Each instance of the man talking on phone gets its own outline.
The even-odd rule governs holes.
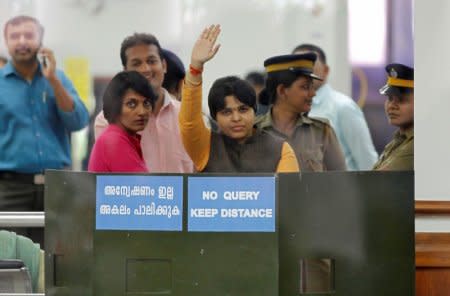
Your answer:
[[[88,124],[89,115],[72,84],[62,71],[56,69],[56,63],[53,51],[42,46],[44,29],[37,19],[27,16],[16,16],[5,23],[3,34],[11,59],[0,71],[0,211],[43,211],[44,170],[49,169],[67,169],[71,167],[70,142],[70,133],[81,129]],[[26,235],[38,242],[42,242],[42,230],[36,234],[13,229]]]

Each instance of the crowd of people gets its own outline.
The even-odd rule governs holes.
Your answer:
[[[350,97],[333,89],[326,79],[330,71],[324,51],[314,44],[300,44],[291,53],[270,57],[260,63],[264,65],[265,73],[255,73],[243,79],[230,73],[214,81],[208,93],[209,119],[205,121],[202,110],[202,79],[204,66],[220,52],[218,41],[221,30],[220,25],[213,25],[204,29],[194,43],[189,66],[185,68],[180,59],[171,51],[163,49],[155,36],[147,33],[136,33],[125,38],[121,44],[120,57],[123,68],[110,82],[103,96],[103,109],[95,120],[95,142],[90,155],[88,170],[92,172],[153,172],[182,173],[205,172],[247,173],[262,172],[313,172],[359,170],[414,170],[414,69],[402,64],[390,64],[386,66],[387,82],[379,91],[386,96],[385,109],[389,123],[399,128],[392,141],[378,158],[363,112]],[[16,16],[4,25],[4,38],[10,57],[0,70],[0,152],[0,211],[43,211],[44,173],[46,169],[71,169],[70,133],[84,128],[89,123],[89,114],[69,79],[57,66],[53,51],[43,46],[44,28],[37,19],[27,16]],[[28,233],[34,239],[41,240]]]

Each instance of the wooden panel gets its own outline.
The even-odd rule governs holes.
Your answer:
[[[450,268],[416,268],[416,296],[445,296],[450,294]]]
[[[450,287],[450,233],[416,233],[416,296],[440,296],[449,295]]]
[[[446,215],[450,215],[450,201],[434,201],[416,200],[415,203],[415,213],[418,214],[433,214]]]
[[[416,267],[450,267],[450,233],[416,233]]]

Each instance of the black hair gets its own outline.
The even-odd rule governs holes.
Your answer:
[[[123,67],[126,67],[127,59],[126,54],[126,50],[129,48],[139,45],[155,45],[158,49],[158,53],[161,59],[164,60],[164,58],[160,44],[158,40],[154,35],[145,33],[134,33],[133,35],[126,37],[123,41],[121,45],[120,54],[120,56]]]
[[[35,18],[30,16],[23,15],[19,15],[12,18],[7,21],[4,26],[4,37],[6,41],[7,33],[7,29],[9,25],[16,26],[21,24],[25,22],[32,22],[37,25],[40,36],[40,38],[41,42],[44,34],[44,28],[40,22]]]
[[[178,93],[180,90],[180,81],[184,79],[184,77],[180,78],[175,75],[171,72],[167,71],[164,76],[164,81],[163,79],[162,87],[172,94],[174,93]]]
[[[396,87],[397,90],[399,95],[406,95],[412,93],[414,93],[414,88],[404,87]]]
[[[238,100],[244,104],[249,106],[254,109],[255,113],[256,113],[257,104],[255,92],[253,88],[249,83],[242,79],[236,76],[227,76],[215,80],[209,92],[208,99],[208,104],[210,113],[213,119],[216,119],[217,112],[218,112],[226,108],[225,101],[225,97],[230,96],[234,96]]]
[[[183,64],[180,58],[175,54],[167,49],[163,49],[163,55],[166,61],[167,69],[166,73],[165,73],[163,82],[162,86],[171,93],[175,92],[179,92],[179,88],[180,86],[179,82],[184,79],[185,75],[185,69]]]
[[[278,71],[269,73],[266,81],[266,86],[264,90],[260,93],[259,98],[260,102],[267,105],[275,103],[277,95],[277,88],[280,84],[286,87],[290,87],[299,77],[305,77],[309,79],[313,79],[304,74],[304,73],[292,71]]]
[[[252,85],[255,85],[264,86],[265,84],[266,77],[264,72],[252,71],[248,73],[247,73],[244,79]]]
[[[150,99],[153,108],[157,99],[157,95],[145,77],[136,71],[123,71],[114,76],[108,85],[103,96],[103,110],[105,118],[110,124],[116,122],[121,113],[123,101],[123,97],[128,90],[133,90],[146,98]]]
[[[304,51],[313,52],[317,54],[318,58],[322,63],[326,65],[327,63],[326,55],[322,48],[313,44],[309,44],[305,43],[306,44],[301,44],[296,47],[292,52],[293,54],[296,52],[300,51]]]

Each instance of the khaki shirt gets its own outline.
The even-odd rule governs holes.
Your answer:
[[[382,154],[377,162],[374,166],[373,170],[414,170],[414,128],[405,132],[398,131],[394,134],[394,138],[391,142],[387,144]]]
[[[334,131],[330,125],[324,120],[316,118],[312,118],[305,115],[299,116],[293,135],[290,137],[275,129],[271,114],[271,109],[266,114],[259,116],[256,120],[257,127],[275,135],[280,136],[286,140],[293,148],[302,171],[317,172],[339,170],[346,170],[345,158],[342,151]]]

